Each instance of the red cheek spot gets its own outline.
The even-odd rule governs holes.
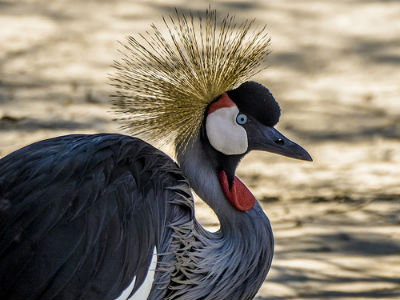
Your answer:
[[[227,93],[223,93],[218,100],[209,106],[208,110],[208,114],[210,114],[218,109],[225,107],[230,107],[235,106],[235,104],[228,95]]]

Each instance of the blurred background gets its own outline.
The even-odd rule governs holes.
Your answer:
[[[255,18],[258,25],[266,25],[272,39],[271,52],[265,64],[269,67],[254,79],[268,86],[281,106],[283,113],[278,127],[285,134],[305,147],[314,158],[314,163],[305,163],[264,153],[251,153],[241,164],[237,173],[261,202],[272,223],[276,241],[276,253],[271,271],[256,299],[400,299],[400,35],[400,0],[348,0],[326,1],[321,0],[199,1],[153,1],[0,0],[0,158],[29,143],[46,138],[72,133],[120,132],[110,112],[109,95],[112,90],[107,81],[113,59],[117,57],[118,40],[147,30],[152,22],[160,25],[161,16],[173,13],[174,8],[203,12],[211,4],[221,15],[234,14],[240,20]],[[198,218],[211,229],[218,229],[217,219],[211,217],[207,207],[198,201]]]

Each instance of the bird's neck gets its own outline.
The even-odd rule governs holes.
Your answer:
[[[233,207],[225,197],[221,188],[215,168],[215,163],[201,147],[199,141],[178,157],[179,164],[194,191],[215,211],[220,223],[220,230],[215,233],[211,233],[205,230],[194,220],[197,238],[202,246],[195,250],[197,258],[203,258],[201,268],[197,273],[214,273],[205,275],[212,281],[206,283],[212,287],[214,278],[219,278],[218,288],[225,289],[221,295],[226,295],[228,299],[252,299],[265,278],[270,266],[273,254],[273,237],[269,221],[258,202],[250,211],[240,211]],[[191,296],[196,297],[195,290],[201,291],[201,285],[192,288],[192,292],[188,292]],[[210,299],[205,297],[200,299]]]
[[[220,164],[218,161],[220,157],[217,155],[212,155],[209,150],[199,138],[190,144],[185,151],[178,151],[177,159],[181,169],[188,180],[192,188],[200,198],[208,204],[216,214],[220,223],[220,231],[224,234],[229,234],[232,229],[238,226],[250,226],[253,224],[248,220],[256,216],[262,216],[267,222],[268,220],[258,203],[252,209],[244,212],[237,209],[227,200],[222,189],[218,176],[218,169]]]
[[[216,214],[219,220],[222,232],[227,234],[233,225],[232,222],[237,223],[240,219],[240,212],[235,209],[226,199],[219,182],[216,166],[219,165],[217,161],[218,157],[210,154],[205,147],[199,138],[195,141],[184,151],[177,151],[178,154],[177,159],[180,166],[185,176],[188,180],[192,188],[200,198],[208,204]]]

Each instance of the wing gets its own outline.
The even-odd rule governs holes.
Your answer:
[[[146,276],[155,246],[165,252],[168,234],[166,225],[170,208],[168,204],[176,194],[170,187],[177,185],[183,178],[177,166],[163,153],[140,140],[121,135],[69,135],[39,142],[21,149],[0,160],[0,299],[114,299],[136,278],[133,292],[138,289]]]

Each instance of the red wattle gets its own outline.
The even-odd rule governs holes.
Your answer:
[[[231,189],[229,189],[229,183],[225,171],[220,171],[218,176],[224,195],[235,208],[241,211],[246,211],[250,209],[254,206],[255,202],[255,198],[246,186],[235,176]]]

